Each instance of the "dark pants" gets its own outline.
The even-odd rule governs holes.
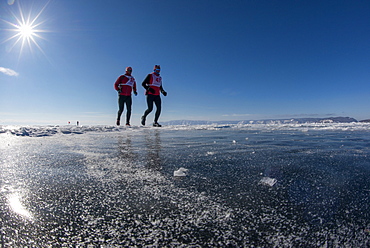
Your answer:
[[[153,102],[156,106],[156,111],[155,116],[154,123],[157,123],[158,120],[161,112],[161,99],[159,95],[147,95],[147,104],[148,108],[145,112],[144,114],[144,118],[146,118],[149,113],[153,110]]]
[[[122,114],[124,110],[124,104],[126,103],[127,110],[126,117],[126,123],[129,123],[130,121],[131,114],[132,98],[131,96],[127,96],[119,95],[118,101],[119,107],[118,113],[117,120],[120,120]]]

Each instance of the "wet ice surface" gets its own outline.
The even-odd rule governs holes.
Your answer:
[[[370,245],[370,211],[369,207],[370,189],[370,125],[350,124],[343,125],[327,124],[323,125],[260,125],[177,127],[120,129],[113,127],[0,127],[0,217],[1,247],[34,246],[92,245],[168,247],[241,247],[366,247]]]

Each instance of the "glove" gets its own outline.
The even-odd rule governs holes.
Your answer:
[[[167,96],[167,92],[163,90],[162,93],[164,96]]]
[[[139,94],[135,91],[134,94],[136,96]]]
[[[154,89],[149,87],[148,90],[149,92],[154,94],[155,92],[155,90]]]

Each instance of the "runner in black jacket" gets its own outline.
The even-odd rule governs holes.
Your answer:
[[[153,126],[157,127],[161,127],[161,126],[158,122],[159,117],[161,112],[161,102],[160,93],[162,93],[165,97],[168,93],[163,89],[162,84],[162,79],[160,75],[160,66],[155,64],[154,68],[154,72],[147,75],[147,76],[142,83],[142,86],[146,89],[147,103],[148,108],[147,109],[141,119],[141,123],[144,127],[145,124],[147,115],[153,110],[153,102],[156,106],[156,111]]]

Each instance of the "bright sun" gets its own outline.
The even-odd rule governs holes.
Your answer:
[[[14,28],[6,30],[13,32],[15,34],[10,37],[3,42],[14,40],[14,44],[11,46],[10,51],[18,44],[20,44],[20,55],[27,44],[30,49],[32,49],[32,44],[39,48],[40,52],[44,52],[38,44],[36,38],[44,38],[39,34],[47,31],[38,28],[43,22],[38,20],[41,14],[46,7],[48,3],[34,16],[36,17],[31,17],[32,13],[31,14],[31,10],[26,18],[20,5],[18,4],[19,11],[19,15],[12,14],[17,22],[13,23],[5,20],[2,20],[7,23]]]
[[[32,26],[28,24],[23,24],[18,27],[18,29],[19,35],[24,39],[32,39],[35,34],[36,34],[34,29],[33,26]]]

